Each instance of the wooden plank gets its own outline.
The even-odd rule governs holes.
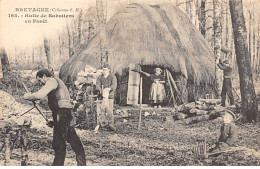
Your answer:
[[[130,64],[129,67],[129,76],[128,83],[127,100],[127,104],[130,105],[138,105],[138,100],[139,88],[140,80],[140,76],[139,72],[132,71],[135,67],[135,65],[134,64]]]

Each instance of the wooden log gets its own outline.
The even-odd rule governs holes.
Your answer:
[[[208,104],[220,104],[221,103],[221,99],[199,99],[200,102],[204,102]]]
[[[177,109],[178,112],[189,113],[189,112],[191,109],[196,107],[195,102],[191,102],[193,103],[183,104],[178,106]]]
[[[202,116],[198,116],[187,118],[188,119],[183,119],[183,122],[186,124],[196,123],[197,122],[209,120],[209,115],[200,115]]]
[[[185,119],[188,115],[186,114],[180,113],[177,115],[177,119],[181,120]]]
[[[205,115],[209,112],[208,111],[196,109],[197,108],[194,108],[190,110],[189,113],[199,115]]]
[[[140,105],[139,110],[139,120],[138,125],[138,129],[139,131],[141,127],[141,123],[142,111],[142,93],[143,95],[142,90],[142,77],[140,77],[140,87],[139,92],[140,90],[139,96],[140,100],[139,98]]]

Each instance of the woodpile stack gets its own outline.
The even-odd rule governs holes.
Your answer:
[[[19,115],[20,115],[32,108],[33,106],[22,104],[16,101],[14,97],[8,93],[0,90],[0,120],[1,126],[0,124],[0,129],[5,127],[6,126],[14,127],[15,126],[20,125],[24,125],[30,123],[31,123],[31,127],[34,128],[41,130],[45,130],[46,131],[51,130],[46,124],[45,120],[42,117],[35,109],[31,111],[23,116],[19,117]]]
[[[186,104],[181,105],[176,108],[178,112],[175,116],[175,119],[180,120],[184,123],[186,124],[190,124],[202,121],[211,120],[215,119],[221,116],[222,113],[226,111],[230,111],[235,112],[236,110],[235,108],[229,107],[224,107],[220,106],[220,99],[200,99],[198,101]]]

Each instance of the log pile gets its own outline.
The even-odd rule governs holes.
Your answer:
[[[175,117],[175,119],[180,120],[184,123],[186,124],[190,124],[202,121],[211,120],[215,119],[219,117],[226,111],[230,111],[235,112],[236,110],[235,108],[231,107],[224,107],[220,106],[220,99],[199,99],[198,101],[186,104],[180,105],[176,108],[178,112]]]
[[[12,126],[23,125],[27,124],[31,121],[31,127],[34,128],[41,130],[45,130],[47,131],[51,130],[50,128],[46,126],[46,123],[42,116],[40,115],[36,112],[38,110],[33,110],[23,116],[19,117],[19,115],[20,115],[32,108],[33,106],[22,104],[15,100],[15,98],[11,95],[4,91],[0,91],[0,121],[1,125],[0,128],[2,128],[6,126]]]

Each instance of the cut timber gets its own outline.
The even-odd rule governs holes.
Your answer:
[[[181,120],[185,119],[188,115],[186,114],[180,113],[177,115],[177,119]]]
[[[202,115],[200,116],[191,117],[189,118],[181,120],[186,124],[196,123],[197,122],[209,120],[209,115]]]
[[[195,102],[191,102],[191,103],[179,105],[177,108],[177,110],[178,112],[189,113],[190,110],[196,107]]]
[[[199,115],[205,115],[209,112],[208,111],[196,109],[197,108],[192,108],[189,112],[189,113]]]
[[[199,99],[200,102],[204,102],[208,104],[220,104],[221,103],[221,99]]]

